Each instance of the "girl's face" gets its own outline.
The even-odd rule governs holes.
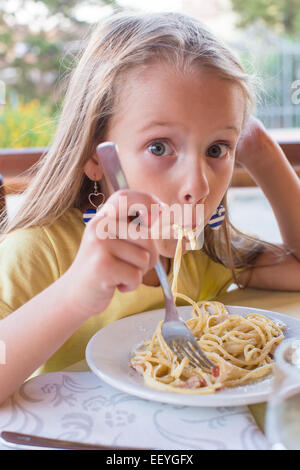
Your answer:
[[[233,171],[235,150],[243,121],[245,102],[242,92],[239,87],[217,77],[212,73],[196,67],[185,74],[177,71],[171,66],[164,63],[156,63],[137,71],[129,72],[119,94],[115,112],[111,120],[105,138],[117,144],[119,151],[121,163],[127,178],[130,188],[154,194],[166,204],[190,204],[194,212],[196,204],[204,204],[205,226],[219,204],[229,185]],[[158,239],[158,246],[161,256],[174,257],[177,239]]]

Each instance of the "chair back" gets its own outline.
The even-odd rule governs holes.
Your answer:
[[[2,219],[6,214],[6,207],[5,192],[4,185],[3,176],[4,175],[0,174],[0,222]]]

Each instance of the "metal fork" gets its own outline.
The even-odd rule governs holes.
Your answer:
[[[198,344],[195,337],[186,325],[180,318],[174,302],[172,291],[165,271],[160,260],[159,260],[155,267],[158,276],[160,281],[164,296],[166,309],[164,322],[162,326],[162,335],[165,341],[172,351],[180,358],[188,357],[190,364],[194,367],[206,368],[210,370],[216,367],[207,357]],[[122,189],[129,189],[127,181],[119,160],[117,149],[115,144],[111,142],[105,142],[97,146],[97,153],[105,174],[109,179],[115,191]]]
[[[145,449],[132,447],[118,446],[113,446],[94,444],[90,444],[82,442],[76,442],[58,439],[48,438],[29,434],[25,434],[17,432],[8,431],[2,430],[0,437],[4,441],[8,443],[15,444],[23,447],[28,446],[58,449],[79,450],[147,450],[152,450],[150,449]]]

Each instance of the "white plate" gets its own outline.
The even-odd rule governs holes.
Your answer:
[[[272,377],[271,375],[260,381],[250,385],[240,386],[219,391],[213,394],[201,395],[191,395],[166,392],[152,389],[144,385],[143,377],[129,366],[129,360],[134,354],[134,350],[143,342],[151,337],[159,321],[164,318],[164,309],[160,309],[129,316],[110,324],[96,333],[89,342],[86,349],[86,359],[89,366],[94,373],[108,384],[122,391],[145,399],[180,405],[203,407],[236,406],[266,401],[271,391]],[[259,313],[274,320],[278,320],[286,324],[286,328],[284,332],[285,338],[300,338],[300,320],[289,316],[266,310],[239,306],[226,306],[230,314],[239,314],[244,316],[249,313]],[[184,321],[190,318],[192,308],[188,306],[178,307],[179,314]]]

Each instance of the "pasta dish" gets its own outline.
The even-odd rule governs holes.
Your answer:
[[[196,394],[203,394],[212,393],[223,388],[249,384],[263,378],[271,372],[274,364],[273,355],[276,347],[284,338],[284,324],[270,319],[260,314],[249,313],[244,316],[229,313],[222,303],[214,301],[205,301],[195,302],[187,296],[177,292],[177,282],[182,250],[182,238],[187,235],[191,242],[191,235],[186,233],[180,228],[174,260],[174,272],[172,286],[174,298],[182,298],[192,305],[192,316],[185,323],[194,335],[199,345],[206,355],[217,367],[212,370],[196,367],[192,365],[187,357],[181,360],[167,345],[162,336],[161,329],[163,321],[159,322],[151,339],[147,340],[135,353],[130,362],[130,366],[143,376],[145,385],[157,389],[168,392]]]

